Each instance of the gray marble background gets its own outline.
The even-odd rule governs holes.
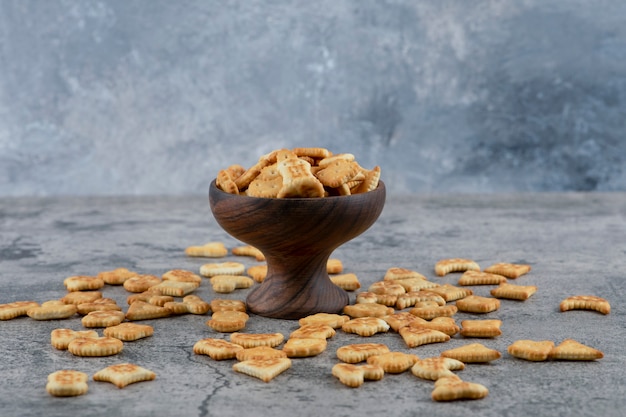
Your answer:
[[[547,191],[552,190],[626,190],[626,3],[622,0],[315,0],[213,0],[0,0],[0,196],[78,194],[204,194],[218,169],[233,163],[251,165],[263,153],[278,147],[325,146],[336,152],[353,152],[364,167],[380,165],[390,193]]]

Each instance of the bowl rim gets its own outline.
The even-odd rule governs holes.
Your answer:
[[[258,197],[239,194],[234,194],[226,192],[216,186],[216,179],[213,179],[210,184],[209,191],[215,190],[216,192],[230,196],[252,199],[259,201],[263,200],[274,201],[291,201],[295,202],[310,201],[308,202],[317,201],[325,201],[333,199],[342,199],[354,197],[358,197],[362,198],[371,193],[375,193],[387,190],[384,181],[380,180],[376,189],[374,190],[363,193],[340,196],[309,197],[292,197],[286,198],[264,197]]]

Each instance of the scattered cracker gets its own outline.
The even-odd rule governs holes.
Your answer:
[[[378,294],[371,292],[362,292],[357,295],[355,300],[357,304],[366,303],[370,303],[381,304],[390,307],[392,307],[396,305],[398,297],[397,295],[389,294]]]
[[[399,295],[406,293],[404,286],[399,283],[390,280],[384,281],[377,281],[370,285],[367,291],[377,294],[394,295],[398,296]]]
[[[552,348],[549,355],[549,359],[573,361],[590,361],[600,359],[604,357],[603,352],[572,339],[565,339],[558,345]]]
[[[465,345],[459,347],[441,352],[441,356],[456,359],[465,363],[484,363],[499,359],[501,357],[501,353],[497,350],[489,348],[479,343],[473,343]]]
[[[490,294],[497,298],[517,300],[523,301],[527,299],[533,295],[537,291],[537,287],[533,285],[524,286],[520,285],[516,285],[507,283],[501,283],[498,287],[491,290]]]
[[[429,291],[425,291],[421,290],[419,291],[412,291],[398,296],[396,303],[396,308],[400,309],[404,309],[408,307],[414,307],[418,302],[427,301],[435,301],[439,306],[443,306],[446,304],[446,300],[439,294]]]
[[[384,372],[395,374],[404,372],[410,369],[419,359],[418,355],[395,351],[367,357],[367,363],[373,365],[377,365],[383,368]]]
[[[327,325],[335,329],[341,328],[343,324],[350,320],[350,316],[331,313],[315,313],[317,314],[310,315],[303,318],[299,319],[299,325],[301,326],[319,324],[323,325]]]
[[[32,307],[28,309],[26,314],[31,318],[35,320],[39,320],[43,321],[48,320],[56,320],[69,318],[77,313],[77,306],[73,304],[66,304],[61,301],[54,301],[52,302],[47,302],[43,303],[39,306]]]
[[[346,291],[354,291],[360,288],[361,285],[356,274],[352,273],[348,273],[346,274],[339,274],[330,276],[330,280],[336,285]]]
[[[60,299],[63,303],[68,304],[72,304],[77,305],[85,303],[93,302],[97,300],[102,299],[102,292],[98,291],[73,291],[75,292],[70,292]]]
[[[215,360],[226,360],[236,358],[237,352],[245,350],[241,345],[240,345],[220,339],[210,338],[206,338],[196,342],[193,347],[193,352],[196,354],[206,355]]]
[[[460,334],[465,337],[487,338],[491,338],[499,336],[502,334],[501,328],[502,320],[492,319],[494,320],[465,320],[461,321],[461,327]]]
[[[526,274],[531,271],[531,266],[526,264],[504,263],[496,263],[483,270],[486,272],[492,273],[504,276],[508,278],[514,279]]]
[[[430,397],[435,401],[473,400],[481,399],[487,396],[489,391],[485,386],[481,384],[463,381],[456,378],[445,377],[438,379],[435,383],[435,387]]]
[[[361,344],[351,344],[342,346],[337,349],[336,354],[337,358],[344,362],[352,364],[366,361],[371,356],[377,355],[390,352],[389,348],[385,345],[380,343],[363,343]]]
[[[326,349],[327,345],[326,339],[316,338],[289,338],[282,349],[286,353],[288,357],[296,357],[298,358],[315,356],[321,353]]]
[[[438,330],[425,328],[421,328],[406,326],[399,329],[399,333],[407,346],[407,347],[412,348],[427,344],[448,342],[450,340],[450,336]]]
[[[409,326],[415,328],[421,328],[432,329],[440,331],[452,337],[461,330],[452,317],[436,317],[431,320],[426,320],[415,316],[416,319],[409,323]]]
[[[343,272],[343,264],[341,260],[336,258],[331,258],[327,260],[326,270],[328,274],[339,274]]]
[[[67,350],[75,356],[88,357],[98,357],[109,356],[117,354],[123,350],[123,342],[119,339],[106,336],[102,337],[90,338],[81,337],[73,340],[68,344]]]
[[[229,311],[225,310],[223,311],[214,311],[211,319],[206,322],[207,325],[213,329],[219,332],[229,333],[236,332],[245,328],[246,323],[249,318],[248,314],[240,311]]]
[[[507,278],[505,276],[487,272],[481,271],[472,270],[468,270],[463,273],[458,282],[458,285],[464,286],[479,285],[497,285],[506,282]]]
[[[454,376],[456,375],[452,371],[465,369],[465,364],[458,360],[452,358],[440,357],[429,357],[431,358],[418,359],[411,369],[412,374],[423,379],[436,381],[440,378]]]
[[[554,346],[554,342],[549,340],[540,341],[528,340],[518,340],[508,346],[507,351],[513,357],[530,361],[543,361],[547,360]]]
[[[429,281],[425,279],[419,278],[404,278],[406,279],[392,280],[388,280],[385,282],[392,282],[397,284],[403,287],[406,293],[419,291],[423,290],[427,290],[431,288],[439,287],[441,284]],[[403,294],[399,294],[400,297]]]
[[[166,303],[175,301],[173,297],[168,295],[161,295],[149,290],[144,292],[132,295],[127,297],[127,304],[130,305],[137,301],[141,301],[155,306],[163,307]]]
[[[233,255],[242,256],[247,256],[255,258],[258,261],[265,261],[265,255],[257,248],[253,246],[249,245],[245,245],[241,246],[233,247],[232,251]]]
[[[327,339],[333,337],[336,333],[335,329],[329,325],[323,324],[305,324],[291,333],[289,337],[290,339],[297,338],[316,338]]]
[[[470,270],[480,271],[480,266],[474,261],[470,259],[460,258],[449,258],[440,260],[435,264],[435,271],[436,275],[440,276],[444,276],[449,273],[456,272],[464,272]]]
[[[149,291],[157,293],[161,295],[166,295],[176,297],[182,297],[191,293],[197,289],[200,284],[196,282],[184,282],[168,280],[167,281],[163,281],[158,284],[154,286],[150,287]]]
[[[455,301],[463,298],[473,294],[472,290],[467,288],[459,287],[449,284],[445,284],[437,287],[431,288],[428,291],[438,294],[442,296],[446,302]]]
[[[189,282],[192,282],[200,284],[202,282],[202,278],[198,275],[188,270],[178,269],[174,269],[166,272],[161,277],[163,281]]]
[[[0,320],[10,320],[22,316],[26,316],[28,310],[35,307],[39,307],[39,303],[32,301],[16,301],[9,303],[0,305]]]
[[[385,321],[380,318],[374,317],[362,317],[358,318],[355,318],[343,324],[342,329],[344,332],[357,334],[360,336],[368,337],[381,332],[387,332],[390,327]]]
[[[170,311],[163,307],[158,306],[147,303],[143,301],[134,301],[129,307],[126,313],[126,319],[130,321],[135,321],[153,319],[167,317],[171,315]]]
[[[59,328],[51,331],[51,335],[50,337],[52,346],[60,350],[66,350],[70,342],[75,339],[80,338],[92,338],[99,337],[98,333],[94,330],[75,331],[75,330],[63,328]]]
[[[611,307],[609,302],[605,299],[597,296],[588,295],[569,296],[560,303],[560,311],[564,312],[571,310],[590,310],[599,312],[606,315],[610,313]]]
[[[242,361],[254,359],[286,358],[287,354],[282,350],[277,349],[269,346],[259,346],[257,347],[249,348],[241,350],[236,352],[236,356],[237,360]]]
[[[49,374],[47,378],[46,391],[51,395],[59,397],[66,397],[83,395],[88,391],[88,387],[87,383],[88,379],[88,375],[82,372],[71,370],[61,370]]]
[[[125,318],[125,313],[115,310],[107,310],[103,311],[94,311],[90,312],[81,319],[82,326],[89,328],[100,327],[104,327],[115,326],[121,323]]]
[[[412,279],[416,278],[419,279],[426,280],[426,277],[420,273],[416,271],[404,268],[396,267],[390,267],[386,272],[383,279],[386,280],[397,280]]]
[[[366,365],[358,365],[347,363],[336,363],[332,369],[332,375],[338,378],[342,384],[352,388],[356,388],[362,386],[365,380],[382,380],[385,371],[380,366],[368,364]]]
[[[158,284],[162,281],[159,277],[153,275],[145,274],[141,274],[128,278],[123,284],[123,286],[127,291],[135,293],[141,293],[146,291],[150,288]]]
[[[210,278],[211,284],[214,291],[218,293],[230,293],[238,289],[245,289],[250,287],[254,284],[254,280],[248,277],[241,275],[215,275]]]
[[[100,278],[93,276],[77,275],[79,276],[71,276],[65,279],[63,282],[68,291],[72,292],[75,291],[87,291],[98,290],[104,286],[104,281]]]
[[[182,302],[171,302],[165,303],[163,307],[170,311],[173,314],[192,314],[201,315],[205,314],[211,310],[209,302],[206,302],[199,297],[192,294],[193,295],[188,295],[183,298]]]
[[[185,249],[185,255],[192,257],[200,257],[219,258],[224,257],[228,254],[228,250],[222,242],[209,242],[205,244],[200,246],[190,246]]]
[[[246,312],[246,306],[244,302],[240,300],[218,299],[213,299],[210,303],[210,307],[212,312],[227,311],[237,311]]]
[[[112,337],[124,341],[133,341],[152,336],[154,334],[154,330],[152,326],[126,322],[117,325],[108,327],[103,330],[104,336]]]
[[[495,311],[499,309],[500,305],[500,301],[496,298],[479,296],[475,295],[470,295],[456,301],[456,305],[459,311],[463,312],[476,313],[487,313]]]
[[[387,307],[381,304],[371,303],[358,303],[360,304],[348,305],[343,308],[343,312],[352,318],[369,317],[381,317],[390,315],[394,314],[395,310],[391,307]]]
[[[267,275],[268,267],[266,264],[264,265],[255,265],[248,268],[246,272],[255,282],[262,283],[265,279]]]
[[[230,335],[230,342],[240,345],[245,348],[250,348],[254,347],[263,346],[275,347],[281,344],[284,339],[284,335],[280,333],[263,333],[255,334],[243,333],[235,332]]]
[[[155,373],[147,369],[134,364],[126,363],[111,365],[95,373],[93,377],[94,381],[100,381],[109,382],[121,389],[130,384],[138,382],[154,380],[157,377]]]
[[[221,263],[211,263],[203,264],[200,268],[200,273],[201,275],[209,278],[218,275],[241,275],[245,272],[245,268],[244,264],[237,262],[223,262]]]
[[[418,317],[408,312],[398,312],[391,315],[380,317],[388,323],[393,331],[397,332],[403,327],[407,326],[411,323],[417,320],[421,320]]]
[[[408,311],[416,316],[426,320],[430,320],[439,317],[451,317],[457,313],[458,309],[455,305],[448,305],[440,306],[433,306],[421,307],[417,306]]]
[[[291,367],[291,360],[288,358],[272,358],[270,359],[253,359],[240,362],[233,365],[233,369],[238,372],[257,378],[265,382],[269,382],[274,378]]]
[[[97,278],[100,278],[105,284],[112,285],[121,285],[129,278],[138,274],[125,268],[117,268],[109,271],[103,271],[97,274]]]
[[[121,311],[121,307],[117,305],[116,301],[110,298],[101,298],[91,302],[83,303],[77,305],[77,312],[81,315],[85,315],[91,312],[96,311]]]

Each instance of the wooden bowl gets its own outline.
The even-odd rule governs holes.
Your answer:
[[[377,220],[384,206],[387,190],[382,180],[376,190],[356,195],[318,198],[261,198],[230,194],[218,189],[214,181],[210,184],[209,199],[211,210],[218,224],[233,237],[262,251],[266,258],[268,272],[264,281],[250,292],[246,300],[248,311],[262,316],[286,319],[297,319],[320,312],[331,313],[340,313],[349,302],[349,296],[345,291],[331,282],[326,267],[329,257],[336,248],[366,231]]]

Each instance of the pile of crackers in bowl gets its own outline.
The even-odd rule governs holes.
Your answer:
[[[381,173],[380,166],[375,166],[372,170],[361,167],[355,159],[355,155],[348,153],[334,154],[327,149],[318,147],[310,148],[301,147],[292,149],[278,149],[260,157],[257,163],[247,169],[237,163],[217,172],[216,186],[225,192],[263,198],[317,198],[331,196],[343,196],[367,192],[377,189]]]

